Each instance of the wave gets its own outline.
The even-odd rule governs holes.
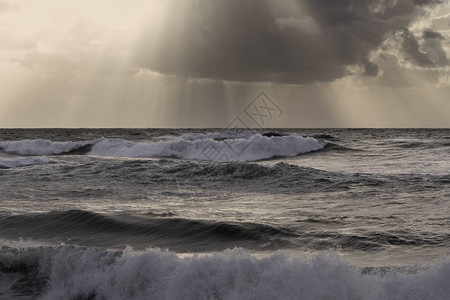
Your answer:
[[[230,190],[228,189],[274,193],[282,192],[297,193],[305,193],[348,190],[350,185],[383,185],[384,182],[368,176],[352,175],[341,173],[335,173],[312,168],[304,167],[288,164],[284,162],[279,162],[272,166],[248,162],[238,162],[218,163],[171,160],[164,159],[151,161],[134,159],[115,162],[114,166],[98,167],[104,179],[114,180],[119,177],[125,177],[130,180],[144,184],[148,186],[154,184],[161,186],[161,184],[176,186],[182,190],[186,189],[195,190],[199,188],[208,190],[212,188]],[[172,189],[171,193],[177,191]]]
[[[128,244],[141,248],[152,246],[167,248],[176,251],[200,251],[223,250],[231,246],[236,246],[262,250],[277,249],[284,247],[289,247],[290,243],[287,238],[297,235],[293,232],[287,229],[260,224],[248,223],[218,222],[195,220],[172,217],[155,216],[151,214],[143,215],[132,215],[128,214],[116,215],[104,215],[86,211],[76,210],[56,212],[41,214],[6,216],[0,218],[0,234],[8,238],[13,238],[19,236],[35,238],[46,240],[59,240],[69,243],[88,246],[116,247]]]
[[[329,232],[317,232],[310,235],[310,238],[306,241],[311,243],[308,247],[319,250],[330,249],[334,246],[342,247],[342,249],[362,251],[375,251],[392,246],[412,246],[417,247],[421,246],[428,247],[432,246],[445,248],[448,245],[449,237],[445,235],[433,235],[426,232],[416,236],[406,232],[401,233],[397,232],[370,232],[363,234],[344,234]]]
[[[271,167],[253,163],[231,162],[227,164],[211,164],[203,166],[194,165],[186,166],[189,176],[200,177],[205,176],[208,178],[214,178],[227,179],[227,178],[248,180],[255,179],[259,179],[263,177],[273,177],[274,179],[282,175],[286,176],[293,172],[296,175],[303,174],[313,169],[304,168],[291,165],[284,163],[278,163],[274,166]]]
[[[406,299],[448,299],[450,288],[448,284],[448,275],[450,271],[450,261],[443,261],[436,265],[427,267],[363,269],[344,261],[336,255],[330,254],[318,255],[310,258],[290,256],[282,252],[263,258],[259,258],[239,249],[227,250],[221,253],[199,256],[180,257],[173,253],[152,249],[141,252],[135,252],[129,247],[122,251],[115,251],[67,246],[19,248],[3,246],[0,253],[0,285],[3,289],[2,295],[12,298],[17,295],[41,299],[165,299],[169,300],[182,299],[300,299]]]
[[[225,131],[221,132],[201,133],[187,133],[183,134],[180,138],[186,140],[194,140],[211,139],[215,140],[238,139],[249,139],[256,134],[261,134],[254,131]]]
[[[162,214],[149,213],[145,214],[119,214],[109,215],[79,210],[66,211],[24,215],[5,215],[0,218],[0,236],[13,239],[19,236],[50,242],[61,242],[85,246],[94,246],[112,248],[118,248],[129,245],[139,249],[144,249],[148,247],[158,247],[165,248],[178,252],[203,252],[218,251],[233,247],[241,247],[254,250],[263,251],[282,249],[305,249],[323,250],[332,249],[338,246],[347,251],[376,251],[393,246],[436,247],[447,247],[450,238],[444,234],[438,235],[425,232],[415,235],[410,232],[397,232],[370,231],[358,234],[345,234],[329,230],[317,229],[322,225],[329,226],[334,223],[342,225],[345,221],[337,219],[325,219],[310,218],[296,221],[298,225],[288,228],[255,223],[184,219],[170,213]]]
[[[450,144],[443,139],[442,138],[440,139],[427,140],[411,139],[401,139],[387,140],[387,145],[392,145],[395,147],[403,149],[432,149],[447,148]]]
[[[59,161],[57,160],[45,158],[35,157],[37,158],[0,158],[0,169],[5,169],[21,167],[28,166],[37,165],[41,165],[59,163]]]
[[[330,152],[328,151],[337,152],[359,152],[363,151],[363,150],[342,146],[338,144],[329,142],[330,143],[327,143],[323,149],[324,149],[324,152]]]
[[[48,140],[37,139],[35,140],[9,141],[0,142],[0,149],[7,153],[11,153],[20,155],[37,156],[47,155],[64,154],[68,154],[74,152],[81,149],[85,149],[95,143],[95,141],[75,142],[56,142]]]
[[[193,140],[178,139],[174,141],[146,142],[136,143],[124,140],[113,140],[107,139],[95,144],[89,154],[94,155],[120,157],[173,157],[183,159],[217,161],[255,161],[277,157],[288,157],[319,150],[323,148],[325,144],[317,140],[310,138],[304,138],[299,136],[279,137],[266,137],[258,134],[248,138],[240,138],[223,140],[219,141],[209,138]]]
[[[84,154],[100,156],[140,158],[153,158],[170,157],[182,159],[214,161],[255,161],[279,157],[290,157],[309,152],[317,151],[323,149],[326,143],[313,138],[294,135],[285,136],[281,135],[274,135],[268,136],[259,133],[241,132],[234,133],[198,134],[186,134],[175,139],[150,142],[135,142],[122,139],[113,139],[103,138],[95,141],[73,142],[55,142],[47,140],[31,140],[0,142],[0,147],[4,152],[22,155],[39,155]]]
[[[253,136],[257,134],[267,137],[276,137],[291,136],[285,133],[273,131],[264,131],[260,132],[254,131],[221,131],[223,132],[201,133],[187,133],[182,135],[181,138],[189,140],[208,139],[220,140],[235,139],[249,139]]]
[[[323,139],[332,140],[337,140],[337,138],[331,135],[323,133],[315,133],[317,134],[313,134],[303,135],[306,137],[310,137]]]

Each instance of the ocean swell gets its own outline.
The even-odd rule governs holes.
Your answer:
[[[70,210],[72,211],[54,212],[41,214],[17,215],[0,217],[0,234],[5,237],[13,238],[17,236],[42,240],[58,241],[87,246],[118,247],[126,244],[141,248],[153,246],[170,249],[179,252],[192,251],[197,252],[227,249],[230,245],[262,250],[277,249],[291,245],[287,238],[297,236],[294,232],[284,228],[278,228],[262,224],[229,222],[217,222],[186,219],[174,217],[162,217],[151,215],[132,215],[128,214],[106,215],[80,210]]]

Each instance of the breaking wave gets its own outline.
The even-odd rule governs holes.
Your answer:
[[[45,155],[66,154],[81,148],[84,148],[91,145],[96,142],[92,141],[88,142],[56,142],[48,140],[37,139],[35,140],[9,141],[0,142],[0,147],[4,152],[22,155],[34,156]]]
[[[259,258],[239,249],[202,256],[179,256],[170,252],[165,252],[155,249],[149,249],[144,252],[135,252],[130,247],[122,251],[113,251],[69,246],[49,247],[9,247],[3,246],[0,253],[0,281],[1,295],[8,298],[13,298],[18,295],[32,299],[171,299],[300,299],[446,299],[450,293],[448,278],[450,271],[450,261],[443,261],[434,267],[378,269],[362,269],[350,264],[331,254],[306,258],[293,257],[281,252],[268,257]]]
[[[100,156],[141,158],[164,157],[170,157],[184,159],[215,161],[255,161],[279,157],[290,157],[309,152],[317,151],[323,149],[327,144],[311,137],[304,137],[296,135],[268,135],[256,133],[240,132],[236,133],[200,134],[189,134],[170,140],[142,142],[135,142],[122,139],[113,139],[103,138],[95,141],[73,142],[55,142],[47,140],[31,140],[0,142],[0,147],[4,152],[22,155],[40,155],[83,154]]]

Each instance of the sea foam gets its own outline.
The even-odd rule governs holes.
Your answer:
[[[241,138],[221,140],[216,140],[209,138],[203,138],[194,140],[180,139],[170,141],[148,142],[143,142],[137,143],[129,141],[117,139],[104,139],[95,144],[89,154],[94,155],[122,157],[174,157],[182,159],[224,161],[254,161],[276,157],[288,157],[300,154],[319,150],[324,147],[324,143],[312,138],[306,138],[298,136],[274,137],[267,137],[259,135],[255,135],[249,138]]]
[[[7,282],[12,290],[19,292],[23,289],[42,299],[220,299],[390,299],[446,299],[450,293],[450,286],[448,282],[450,271],[450,261],[445,261],[433,267],[411,271],[399,271],[367,272],[332,255],[321,255],[310,258],[294,258],[282,252],[263,258],[258,258],[240,249],[228,250],[222,253],[199,256],[181,257],[173,253],[152,249],[142,252],[135,252],[129,247],[124,252],[82,248],[67,246],[61,246],[56,248],[48,247],[15,249],[4,246],[0,254],[1,287]],[[5,295],[9,291],[2,291]]]
[[[137,142],[121,139],[115,139],[103,138],[95,141],[75,142],[54,142],[46,140],[32,140],[0,142],[0,147],[5,152],[23,155],[43,155],[72,154],[75,150],[90,147],[84,154],[100,156],[140,158],[165,157],[194,160],[219,161],[255,161],[277,157],[289,157],[322,149],[327,144],[314,138],[295,135],[270,137],[255,133],[245,133],[211,134],[206,135],[198,134],[190,134],[169,140],[159,141]]]
[[[85,142],[56,142],[48,140],[37,139],[35,140],[7,141],[0,142],[0,148],[4,151],[8,153],[12,153],[22,155],[28,155],[32,156],[43,155],[49,155],[66,153],[78,148],[83,147],[89,145],[93,143],[93,141]]]

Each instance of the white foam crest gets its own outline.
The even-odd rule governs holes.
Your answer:
[[[0,146],[5,152],[18,154],[21,155],[48,155],[65,153],[70,151],[93,143],[92,141],[86,142],[56,142],[48,140],[37,139],[34,140],[8,141],[0,142]]]
[[[39,157],[35,157],[31,158],[0,158],[0,168],[14,168],[28,166],[37,165],[41,165],[59,163],[60,161],[52,159],[45,158]]]
[[[189,140],[182,138],[170,141],[148,142],[143,142],[137,143],[120,139],[103,139],[94,145],[91,152],[88,154],[102,156],[125,157],[174,157],[184,159],[222,161],[254,161],[276,157],[289,157],[308,152],[321,150],[326,144],[313,138],[307,138],[299,136],[267,137],[257,134],[247,138],[241,138],[221,140],[216,140],[209,138],[205,138]]]
[[[86,299],[94,297],[98,299],[211,299],[341,299],[446,299],[450,292],[448,277],[450,273],[450,261],[446,261],[432,268],[412,273],[393,272],[362,275],[359,269],[335,256],[321,255],[311,258],[293,258],[282,252],[260,259],[241,250],[229,250],[219,254],[181,258],[173,253],[156,250],[148,250],[143,253],[136,253],[127,248],[120,258],[110,252],[79,248],[63,247],[43,256],[40,263],[41,268],[40,273],[49,276],[48,288],[41,299]]]
[[[255,161],[277,157],[289,157],[321,149],[327,144],[310,137],[304,137],[295,135],[270,137],[248,132],[231,132],[227,133],[197,134],[187,134],[171,140],[140,142],[135,142],[122,139],[112,139],[104,138],[94,141],[66,142],[55,142],[47,140],[29,140],[0,142],[0,148],[7,153],[13,153],[21,155],[49,155],[66,153],[84,146],[93,145],[92,150],[87,154],[100,156],[121,157],[173,157],[183,159],[215,161]]]

